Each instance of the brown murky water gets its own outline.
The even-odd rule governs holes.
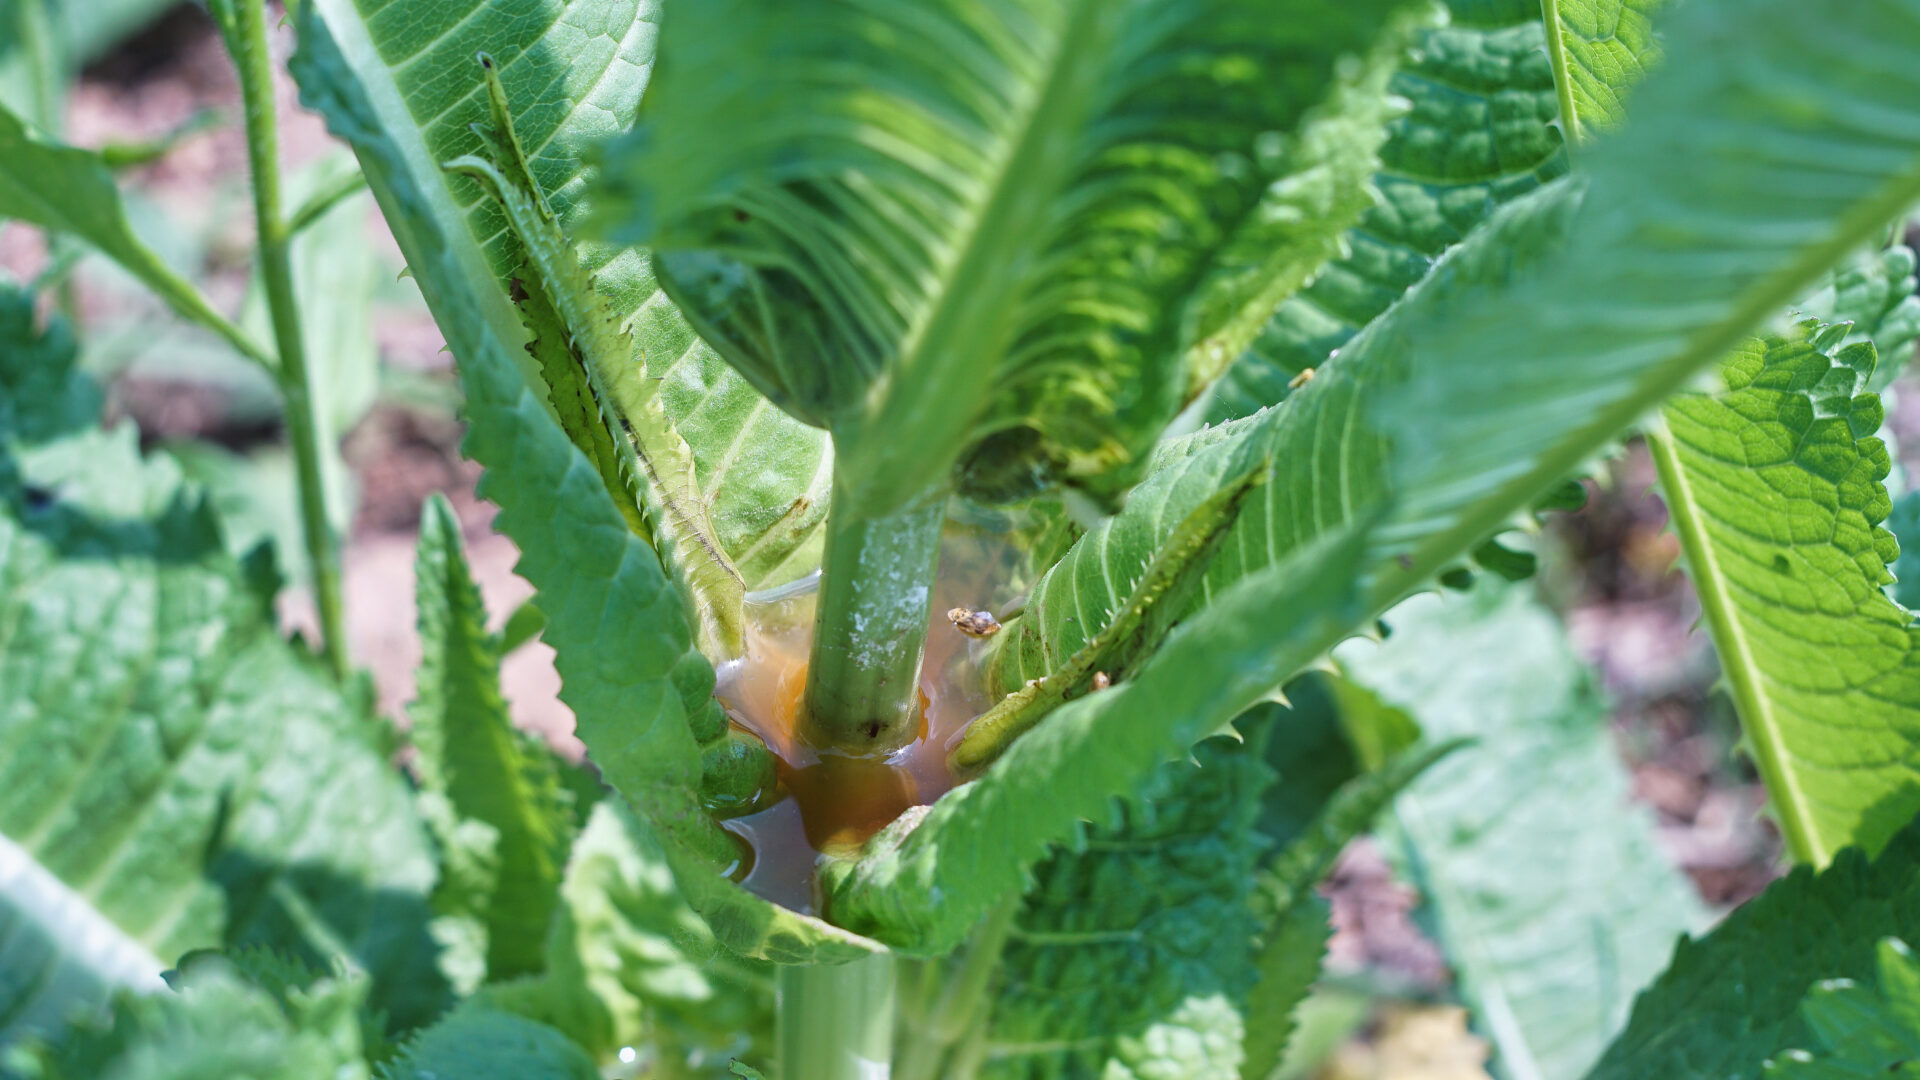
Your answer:
[[[1005,537],[973,529],[954,529],[944,538],[921,677],[922,724],[917,739],[881,760],[822,755],[796,738],[796,721],[804,693],[814,602],[811,588],[788,587],[751,606],[748,655],[721,668],[716,694],[734,722],[762,737],[775,754],[784,797],[769,809],[725,823],[753,849],[753,863],[743,883],[752,892],[809,914],[817,909],[814,882],[816,862],[821,853],[849,854],[912,806],[930,804],[957,783],[946,766],[947,747],[992,701],[977,670],[989,644],[963,635],[944,616],[949,607],[999,609],[1011,602],[1022,575],[1020,554]]]

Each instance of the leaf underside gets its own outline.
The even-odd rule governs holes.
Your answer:
[[[1321,177],[1274,185],[1330,142],[1377,140],[1378,122],[1300,127],[1327,96],[1341,54],[1365,54],[1402,4],[1389,0],[1336,5],[1160,0],[1123,6],[1085,0],[976,4],[923,0],[884,6],[840,1],[800,9],[766,0],[734,0],[691,7],[668,25],[674,57],[635,134],[609,154],[603,221],[620,237],[655,244],[668,287],[707,338],[782,408],[835,431],[841,469],[866,514],[891,512],[944,483],[953,463],[963,492],[1006,500],[1061,481],[1110,504],[1124,491],[1185,392],[1184,334],[1212,335],[1241,321],[1244,306],[1275,303],[1266,285],[1300,277],[1329,252],[1292,198]],[[1378,112],[1379,87],[1349,86],[1360,112]],[[1358,202],[1328,189],[1335,218],[1359,212]],[[1304,239],[1303,268],[1269,263]]]
[[[1667,498],[1741,719],[1788,842],[1798,856],[1821,865],[1849,843],[1874,850],[1920,810],[1920,621],[1885,594],[1898,542],[1881,525],[1892,505],[1884,485],[1891,460],[1876,436],[1885,410],[1865,386],[1876,361],[1871,342],[1842,345],[1848,329],[1804,321],[1782,335],[1768,335],[1734,350],[1724,364],[1725,391],[1678,396],[1663,411],[1667,435],[1655,442]]]

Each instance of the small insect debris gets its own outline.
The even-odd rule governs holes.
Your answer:
[[[1091,685],[1092,691],[1099,691],[1109,688],[1112,684],[1111,679],[1107,673],[1103,671],[1096,671],[1093,676]]]
[[[990,612],[983,610],[973,610],[963,607],[954,607],[947,612],[947,617],[960,632],[972,638],[981,639],[987,638],[999,632],[1003,628]]]

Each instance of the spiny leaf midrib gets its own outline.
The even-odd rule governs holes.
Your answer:
[[[1456,553],[1495,531],[1514,509],[1541,495],[1578,466],[1602,440],[1634,423],[1644,414],[1685,387],[1703,365],[1733,350],[1757,326],[1765,323],[1851,250],[1878,237],[1886,226],[1920,197],[1920,161],[1918,157],[1899,175],[1885,183],[1877,196],[1861,202],[1841,217],[1827,239],[1815,246],[1805,247],[1793,262],[1759,282],[1721,319],[1690,336],[1688,344],[1657,366],[1636,391],[1606,407],[1582,428],[1562,438],[1528,470],[1490,494],[1475,500],[1469,513],[1461,515],[1444,531],[1421,542],[1396,571],[1382,575],[1368,592],[1381,609],[1441,569]]]
[[[1835,852],[1826,848],[1812,824],[1814,813],[1808,794],[1802,789],[1797,772],[1789,766],[1780,721],[1770,697],[1760,691],[1761,669],[1729,591],[1729,582],[1712,547],[1706,540],[1706,527],[1700,518],[1690,479],[1679,461],[1672,437],[1661,424],[1646,433],[1649,449],[1704,612],[1712,628],[1717,653],[1763,775],[1767,778],[1768,797],[1788,846],[1797,861],[1823,866]]]
[[[418,188],[444,221],[462,226],[442,230],[452,255],[473,287],[469,289],[493,337],[514,347],[526,340],[526,333],[511,302],[500,287],[483,248],[466,225],[466,210],[448,187],[446,176],[425,142],[424,125],[417,122],[383,128],[381,133],[403,156]],[[414,117],[396,81],[394,70],[383,60],[352,0],[312,0],[321,10],[334,41],[381,115]],[[386,220],[399,230],[407,230],[406,215],[380,176],[370,174],[367,179]],[[516,347],[506,350],[532,385],[542,385],[531,358]],[[435,288],[431,275],[414,276],[423,292]],[[542,396],[541,405],[552,410]]]

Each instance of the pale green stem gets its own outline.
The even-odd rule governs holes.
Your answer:
[[[814,748],[852,755],[882,754],[910,742],[917,735],[920,710],[918,679],[925,641],[944,510],[943,500],[933,496],[897,514],[868,518],[834,512],[829,517],[801,735]],[[844,488],[836,476],[834,506],[852,506],[853,498],[841,499]]]
[[[338,550],[329,520],[322,474],[323,432],[316,415],[313,376],[306,362],[290,257],[291,231],[282,210],[272,64],[264,0],[239,0],[235,5],[234,53],[245,109],[245,124],[253,186],[261,274],[279,357],[277,376],[297,472],[303,535],[310,562],[324,654],[336,677],[345,678],[350,670],[342,611]]]
[[[18,35],[26,58],[32,98],[30,114],[35,125],[50,138],[60,138],[63,129],[67,68],[66,51],[58,38],[51,0],[18,0],[16,11]],[[47,237],[51,267],[74,261],[80,249],[77,241],[65,234],[49,233]],[[71,280],[63,274],[53,279],[58,292],[58,308],[71,321],[78,321],[78,300]]]
[[[1540,0],[1548,52],[1558,100],[1564,143],[1570,162],[1582,135],[1571,89],[1563,29],[1558,14],[1558,0]]]
[[[916,1029],[908,1033],[911,1039],[897,1051],[900,1064],[895,1080],[953,1080],[953,1050],[963,1039],[979,1035],[996,975],[1021,902],[1016,895],[1001,904],[972,934],[951,976],[938,987],[938,997],[922,1001],[923,1013],[914,1018]],[[945,962],[936,960],[923,963],[939,966]]]
[[[286,229],[289,236],[298,234],[325,215],[342,201],[367,187],[367,182],[363,173],[355,170],[339,176],[314,193],[292,214]]]
[[[885,954],[838,965],[791,965],[778,968],[777,1041],[780,1080],[889,1080],[895,1015],[895,960]]]

